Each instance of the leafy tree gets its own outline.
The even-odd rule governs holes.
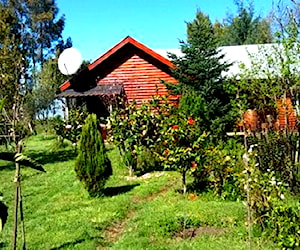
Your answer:
[[[64,27],[65,19],[64,15],[57,19],[57,15],[59,10],[56,4],[55,0],[48,1],[42,0],[27,0],[28,20],[30,31],[30,53],[34,66],[36,62],[43,64],[48,55],[51,55],[55,53],[55,44],[61,40],[62,36],[61,35]]]
[[[58,91],[60,83],[61,84],[66,80],[68,76],[63,75],[58,68],[58,58],[60,54],[64,49],[72,47],[72,42],[70,38],[68,38],[65,44],[62,40],[57,46],[56,51],[55,57],[51,57],[44,61],[42,68],[37,72],[36,77],[37,77],[36,84],[32,91],[26,96],[26,101],[25,103],[27,112],[30,116],[33,121],[37,115],[41,120],[46,120],[50,112],[55,113],[55,106],[56,94]]]
[[[187,188],[187,183],[186,178],[187,174],[192,172],[202,165],[205,154],[205,151],[207,147],[207,133],[202,132],[197,119],[194,119],[179,111],[177,112],[164,122],[164,125],[159,132],[162,142],[156,153],[164,165],[165,169],[178,171],[181,175],[182,180],[183,192],[185,195]]]
[[[276,119],[278,105],[288,108],[287,98],[292,98],[295,104],[299,94],[299,75],[298,71],[300,46],[299,47],[298,26],[295,17],[295,12],[291,12],[287,11],[285,19],[277,19],[282,20],[285,24],[285,28],[276,32],[276,43],[271,46],[260,46],[257,54],[250,54],[251,62],[251,67],[246,68],[241,64],[241,74],[239,75],[239,79],[236,83],[239,93],[243,93],[245,98],[241,102],[248,102],[248,108],[255,108],[259,111],[260,117],[263,122],[267,121],[266,115],[271,115]],[[286,129],[288,126],[288,119],[286,119]]]
[[[233,120],[231,113],[230,96],[227,90],[223,73],[227,71],[230,65],[224,61],[224,55],[217,49],[218,45],[212,24],[208,16],[198,10],[194,21],[187,23],[187,42],[181,41],[181,50],[184,54],[181,58],[173,54],[170,55],[173,62],[176,66],[173,71],[175,77],[179,83],[175,85],[167,84],[171,89],[179,94],[183,94],[180,103],[180,107],[190,115],[194,115],[200,118],[204,129],[208,131],[213,131],[215,135],[222,134],[227,127],[231,127]]]
[[[95,114],[92,114],[87,117],[86,122],[83,127],[80,142],[79,149],[79,153],[75,165],[75,169],[78,179],[84,183],[85,187],[91,196],[94,197],[101,195],[101,191],[102,191],[106,181],[112,173],[112,168],[111,163],[106,153],[104,143],[101,134],[99,125]]]
[[[271,29],[271,23],[269,18],[263,18],[259,15],[255,17],[255,12],[254,7],[251,1],[248,6],[244,6],[244,1],[240,0],[236,0],[235,3],[237,7],[237,15],[228,15],[226,19],[222,22],[216,21],[214,24],[214,29],[216,33],[219,40],[219,44],[222,46],[233,45],[254,44],[258,44],[271,43],[273,40]]]
[[[25,65],[24,56],[24,50],[19,46],[21,42],[20,25],[16,16],[13,9],[7,4],[0,1],[0,99],[6,98],[5,104],[8,111],[12,108],[16,94],[17,94],[21,77],[24,72],[23,66]]]
[[[6,109],[11,110],[15,97],[15,93],[18,92],[20,98],[19,102],[22,103],[22,109],[30,107],[31,109],[26,111],[23,115],[29,114],[31,119],[36,115],[31,113],[33,108],[37,105],[23,105],[24,99],[28,95],[32,95],[32,89],[39,89],[41,77],[38,74],[41,70],[43,64],[56,53],[57,48],[65,46],[61,36],[64,25],[64,16],[58,17],[58,8],[55,1],[33,0],[7,0],[9,1],[0,0],[1,14],[1,18],[0,27],[2,36],[0,50],[0,60],[3,60],[1,64],[1,83],[6,85],[5,90],[2,97],[6,96]],[[53,67],[55,62],[50,59],[43,71],[47,72],[49,68]],[[44,93],[50,93],[54,95],[55,91],[48,91],[51,86],[43,87]],[[41,106],[46,106],[46,100],[40,100]],[[38,97],[46,97],[38,92]],[[66,45],[70,46],[70,43],[67,41]],[[46,75],[51,73],[42,73]]]

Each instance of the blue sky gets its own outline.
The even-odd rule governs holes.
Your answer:
[[[216,19],[221,20],[226,17],[226,13],[236,13],[236,7],[233,0],[133,0],[57,0],[57,4],[60,11],[59,15],[65,14],[66,18],[65,28],[63,34],[63,38],[71,37],[73,42],[73,46],[81,52],[83,59],[90,60],[94,60],[128,35],[129,35],[152,49],[162,49],[179,48],[179,39],[184,40],[186,36],[186,22],[191,21],[195,18],[195,14],[198,8],[208,15],[213,23]],[[272,0],[254,0],[254,6],[257,13],[265,16],[272,8]]]

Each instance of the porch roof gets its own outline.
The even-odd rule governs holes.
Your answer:
[[[110,96],[121,95],[124,90],[124,89],[122,84],[101,84],[103,85],[98,85],[93,88],[86,91],[81,91],[83,92],[77,91],[76,91],[73,89],[68,89],[61,93],[56,96],[61,97],[78,97],[97,96]]]

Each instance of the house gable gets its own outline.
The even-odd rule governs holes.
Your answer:
[[[80,72],[62,85],[61,85],[60,89],[62,92],[68,89],[76,89],[80,91],[85,91],[98,85],[107,84],[123,84],[128,101],[136,100],[138,104],[151,99],[153,95],[164,95],[168,94],[167,88],[161,81],[161,80],[172,83],[176,83],[176,79],[172,77],[171,69],[175,66],[167,59],[130,37],[127,37],[105,53],[88,66],[87,69]]]
[[[77,74],[60,86],[60,90],[63,92],[69,89],[73,89],[76,91],[84,92],[98,85],[107,84],[123,84],[128,101],[136,100],[138,104],[151,99],[153,95],[167,95],[168,93],[166,86],[161,81],[161,80],[172,83],[178,82],[172,76],[171,70],[174,66],[169,60],[130,37],[128,36],[89,65],[88,67]]]
[[[129,102],[136,100],[137,104],[139,104],[146,100],[150,100],[154,95],[167,95],[168,92],[165,86],[160,80],[168,82],[176,83],[176,80],[172,76],[161,69],[150,63],[148,61],[136,54],[134,54],[126,61],[103,78],[99,78],[97,82],[98,85],[115,83],[123,85],[127,98]]]

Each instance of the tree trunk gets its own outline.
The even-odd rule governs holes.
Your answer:
[[[184,172],[186,171],[182,172],[182,177],[183,191],[184,196],[186,193],[187,188],[186,185],[186,172]]]

